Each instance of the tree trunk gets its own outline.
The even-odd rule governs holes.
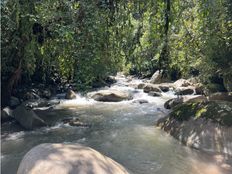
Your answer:
[[[159,66],[160,70],[162,69],[164,73],[165,74],[167,70],[169,65],[168,66],[169,61],[169,57],[168,40],[168,33],[169,29],[170,17],[169,19],[171,9],[170,6],[171,8],[170,0],[165,0],[166,6],[165,12],[165,16],[164,33],[164,43],[160,56],[159,62]]]

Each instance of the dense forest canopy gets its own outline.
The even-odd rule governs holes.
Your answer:
[[[5,95],[10,95],[13,88],[19,83],[29,83],[33,82],[44,83],[56,82],[58,77],[77,83],[80,89],[85,89],[93,86],[93,84],[119,71],[123,71],[128,74],[134,74],[145,77],[151,75],[157,70],[163,70],[163,74],[172,78],[187,77],[191,75],[199,75],[205,84],[209,84],[214,78],[224,80],[225,86],[232,81],[232,4],[231,0],[147,0],[23,0],[2,0],[1,5],[1,34],[1,55],[2,89],[7,89]]]

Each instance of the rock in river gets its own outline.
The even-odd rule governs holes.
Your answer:
[[[140,104],[149,103],[147,100],[143,99],[139,99],[135,100],[131,103],[139,103]]]
[[[26,129],[31,130],[38,127],[46,126],[46,124],[41,118],[36,115],[34,111],[28,108],[22,104],[19,106],[14,110],[13,111],[13,116],[17,121],[20,125]]]
[[[83,127],[88,127],[91,125],[86,123],[85,123],[81,121],[77,118],[73,117],[69,118],[66,118],[61,121],[65,124],[69,124],[70,126]]]
[[[73,90],[69,89],[68,90],[65,96],[65,99],[75,99],[77,97],[75,92]]]
[[[164,108],[169,109],[171,109],[176,106],[180,104],[182,104],[186,102],[196,102],[207,101],[207,98],[204,96],[198,95],[194,95],[192,96],[185,96],[174,98],[169,100],[164,103]]]
[[[128,174],[127,170],[122,166],[118,163],[108,157],[105,156],[93,149],[88,147],[83,146],[79,144],[51,144],[45,143],[47,144],[41,144],[33,148],[26,154],[21,162],[17,172],[17,174]]]
[[[145,93],[148,93],[152,91],[153,92],[160,92],[161,93],[162,92],[160,88],[158,88],[160,87],[154,84],[147,83],[144,87],[143,90]]]
[[[193,90],[195,90],[194,87],[178,87],[180,88],[176,89],[176,91],[175,95],[190,95],[194,94],[195,91]]]
[[[174,107],[172,112],[166,117],[159,120],[157,125],[177,139],[183,143],[189,146],[203,151],[216,153],[217,154],[228,155],[232,156],[232,135],[231,137],[232,131],[232,103],[224,101],[204,101],[200,102],[188,102]]]
[[[122,91],[114,90],[99,90],[101,91],[93,92],[92,92],[87,95],[97,101],[110,102],[119,102],[123,100],[131,100],[133,98],[130,93]]]

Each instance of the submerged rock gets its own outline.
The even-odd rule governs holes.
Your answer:
[[[90,93],[87,95],[97,101],[110,102],[119,102],[123,100],[131,100],[133,97],[127,92],[115,90],[101,90],[99,91]]]
[[[131,103],[139,103],[140,104],[149,103],[147,100],[143,99],[139,99],[135,100]]]
[[[70,126],[83,127],[89,127],[90,125],[86,123],[82,122],[77,118],[66,118],[61,121],[65,124],[69,124]]]
[[[156,92],[152,91],[147,94],[150,96],[157,97],[161,97],[163,95],[159,92]]]
[[[176,106],[172,112],[166,117],[159,120],[157,125],[177,139],[183,143],[189,146],[205,151],[210,151],[216,153],[227,154],[232,155],[232,135],[232,102],[214,101],[209,101],[207,102],[188,102],[181,105]]]
[[[79,144],[50,144],[42,144],[35,147],[30,150],[24,157],[20,164],[18,169],[17,174],[128,174],[127,170],[122,166],[110,158],[105,156],[93,149],[88,147],[83,146]]]
[[[44,126],[46,126],[46,123],[41,118],[36,115],[34,111],[26,107],[24,107],[26,106],[22,104],[19,106],[14,110],[13,111],[13,116],[21,126],[25,128],[25,129],[32,130],[32,129]]]
[[[69,89],[68,90],[65,96],[65,99],[76,99],[77,98],[76,94],[73,90]]]

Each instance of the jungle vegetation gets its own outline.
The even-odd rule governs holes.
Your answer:
[[[203,83],[207,85],[218,82],[232,83],[232,4],[231,0],[146,0],[1,0],[1,82],[2,96],[8,98],[12,95],[12,90],[20,84],[41,83],[55,83],[63,79],[75,82],[80,90],[91,88],[96,82],[104,80],[108,76],[120,71],[142,77],[148,77],[158,70],[163,70],[163,74],[174,79],[182,77],[199,76]]]

